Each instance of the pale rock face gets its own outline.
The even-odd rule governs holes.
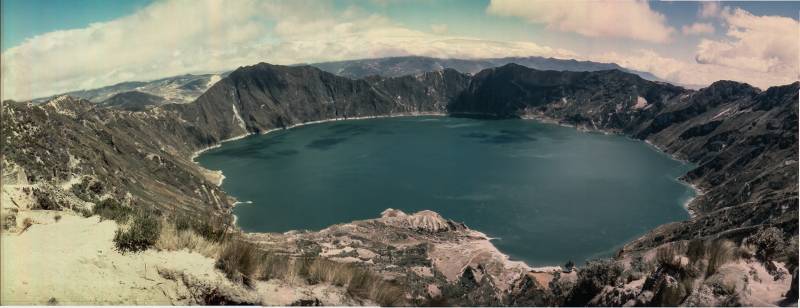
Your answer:
[[[648,106],[648,103],[646,99],[638,95],[636,103],[633,107],[635,109],[642,109]]]
[[[416,230],[420,230],[430,232],[439,232],[453,230],[457,229],[457,226],[437,213],[429,210],[425,210],[409,215],[399,210],[388,209],[382,212],[382,216],[381,221],[392,226]]]

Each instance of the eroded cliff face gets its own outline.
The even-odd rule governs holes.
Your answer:
[[[262,64],[237,69],[190,104],[169,104],[137,112],[102,108],[90,102],[63,96],[40,105],[4,102],[2,109],[3,191],[12,190],[13,198],[27,198],[33,208],[78,210],[90,207],[96,198],[111,196],[133,206],[149,206],[165,212],[181,211],[195,216],[228,215],[232,202],[218,187],[217,177],[190,161],[195,152],[229,139],[313,121],[362,117],[443,113],[466,116],[537,118],[587,129],[618,133],[646,141],[668,153],[699,165],[683,178],[704,192],[689,205],[695,216],[689,220],[662,226],[623,247],[619,259],[639,257],[666,243],[722,237],[740,239],[767,225],[779,227],[785,234],[797,233],[797,105],[800,82],[763,91],[744,84],[722,81],[697,91],[646,80],[620,71],[574,72],[539,71],[512,64],[482,71],[473,77],[449,70],[392,78],[345,79],[312,67],[290,67]],[[578,280],[574,273],[561,273],[558,269],[533,271],[523,264],[508,261],[481,233],[427,211],[413,215],[389,210],[381,218],[333,226],[319,232],[246,235],[253,242],[291,255],[316,254],[341,262],[357,262],[407,286],[409,301],[457,305],[561,305],[568,299],[561,286]],[[613,289],[597,300],[618,304],[624,290]],[[651,298],[641,303],[659,304]]]

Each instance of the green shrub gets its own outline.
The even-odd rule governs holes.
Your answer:
[[[50,192],[45,191],[38,189],[33,189],[33,197],[37,200],[32,209],[51,210],[61,210],[66,206],[55,198],[54,198]]]
[[[578,269],[578,275],[576,285],[571,291],[565,303],[566,306],[584,306],[607,285],[616,285],[618,278],[620,278],[624,269],[622,265],[612,260],[603,259],[590,261],[582,268]]]
[[[93,211],[94,215],[99,215],[103,219],[108,219],[113,220],[119,223],[126,223],[133,212],[131,208],[124,206],[114,199],[109,198],[99,202],[94,206]]]
[[[790,271],[792,271],[798,267],[798,256],[800,256],[798,252],[798,236],[793,236],[789,241],[788,248],[786,249],[787,253],[786,256],[787,258],[786,263]]]
[[[686,255],[691,263],[694,263],[703,259],[706,255],[706,244],[704,240],[698,239],[694,239],[689,242],[687,249]]]
[[[186,216],[180,215],[175,218],[175,227],[177,231],[183,231],[187,230],[192,229],[193,225],[193,224],[192,220],[188,217]]]
[[[72,193],[80,199],[87,202],[95,202],[98,196],[105,192],[104,191],[103,185],[99,182],[93,180],[89,177],[84,177],[81,182],[72,186],[71,189]]]
[[[786,246],[783,236],[783,232],[779,229],[774,227],[769,227],[758,230],[759,231],[745,239],[745,243],[753,246],[756,250],[756,257],[762,261],[771,261],[778,254],[784,251]]]
[[[78,213],[85,218],[89,218],[89,217],[93,216],[93,211],[89,209],[85,208],[82,207],[75,210]]]
[[[136,252],[145,250],[155,244],[159,238],[160,232],[160,224],[157,218],[152,214],[148,212],[144,212],[136,215],[130,227],[126,230],[118,229],[115,235],[114,240],[115,247],[122,252]]]
[[[252,285],[251,283],[254,279],[260,262],[264,260],[264,253],[251,244],[241,240],[236,239],[229,242],[224,246],[216,263],[216,267],[223,271],[230,280],[239,281],[247,285]]]

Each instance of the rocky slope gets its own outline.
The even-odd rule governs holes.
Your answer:
[[[660,80],[649,73],[625,69],[614,63],[604,63],[537,57],[517,57],[482,59],[447,59],[413,56],[396,57],[317,63],[309,65],[339,76],[351,78],[364,78],[372,76],[395,77],[410,75],[416,75],[443,70],[447,68],[470,74],[474,74],[484,69],[502,66],[510,63],[514,63],[541,70],[586,71],[592,71],[617,69],[636,74],[648,80]],[[170,77],[149,81],[131,81],[94,89],[74,91],[54,96],[35,99],[34,102],[41,103],[62,95],[66,95],[99,103],[106,101],[117,95],[128,92],[139,92],[158,97],[169,103],[188,103],[193,101],[218,81],[227,76],[231,72],[225,72],[218,74],[206,74],[196,75],[188,74]]]
[[[165,99],[159,96],[137,91],[129,91],[116,94],[100,103],[102,106],[112,108],[133,111],[142,111],[155,106],[161,105],[166,103]]]
[[[589,72],[540,71],[513,64],[485,70],[471,77],[450,69],[409,76],[348,79],[308,66],[286,67],[263,63],[238,69],[215,84],[191,104],[168,104],[136,112],[104,108],[85,100],[62,95],[43,104],[4,102],[2,109],[3,191],[11,182],[15,198],[31,200],[30,207],[50,210],[87,208],[98,196],[112,196],[132,206],[149,206],[164,212],[183,212],[195,216],[226,215],[233,202],[217,187],[217,176],[191,162],[192,153],[230,139],[314,121],[363,117],[444,113],[461,116],[538,118],[589,129],[623,134],[646,141],[675,156],[699,165],[683,178],[704,193],[689,205],[695,215],[689,220],[662,226],[625,246],[617,258],[629,261],[653,253],[652,249],[690,240],[725,238],[739,240],[766,226],[776,226],[786,235],[797,234],[797,135],[798,83],[762,90],[741,83],[722,81],[697,91],[651,81],[617,70]],[[338,225],[316,233],[248,234],[252,242],[293,255],[312,253],[343,262],[357,262],[407,285],[409,301],[421,304],[443,299],[439,304],[482,305],[539,305],[586,304],[563,292],[561,285],[582,278],[549,271],[531,271],[523,264],[510,263],[481,234],[431,213],[406,214],[389,210],[379,219]],[[651,298],[642,299],[641,304],[652,305],[665,302]],[[577,289],[600,293],[601,287],[583,287]],[[634,293],[641,294],[647,290],[640,284]],[[606,298],[605,304],[621,304]]]
[[[208,74],[196,75],[188,74],[170,77],[149,81],[131,81],[94,89],[74,91],[50,97],[36,99],[32,100],[37,103],[41,103],[62,95],[67,95],[72,97],[85,99],[97,103],[105,101],[120,93],[135,91],[148,94],[159,97],[171,103],[188,103],[193,101],[215,83],[228,74],[226,72],[221,74]]]

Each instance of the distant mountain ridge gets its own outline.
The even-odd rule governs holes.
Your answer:
[[[416,56],[405,56],[315,63],[309,65],[339,76],[355,79],[365,78],[370,76],[397,77],[408,75],[415,75],[447,69],[452,69],[465,74],[475,74],[485,69],[501,66],[512,63],[539,70],[572,71],[598,71],[615,69],[635,74],[647,80],[656,81],[664,81],[649,73],[627,69],[613,63],[606,63],[538,57],[516,57],[477,59],[451,59]],[[99,103],[109,99],[115,95],[125,92],[135,91],[163,98],[164,103],[188,103],[193,101],[206,91],[217,81],[227,76],[230,71],[217,74],[183,75],[168,77],[150,81],[131,81],[94,89],[74,91],[32,100],[38,103],[63,95],[67,95]],[[292,66],[303,66],[303,63]]]
[[[94,89],[74,91],[56,95],[35,99],[32,102],[39,103],[45,102],[55,97],[66,95],[87,100],[92,102],[99,103],[107,100],[120,93],[134,91],[159,97],[163,99],[165,103],[188,103],[193,101],[208,89],[216,82],[227,76],[227,73],[219,74],[206,74],[196,75],[188,74],[168,77],[150,81],[134,81],[124,82],[109,86]]]
[[[402,57],[394,57],[316,63],[308,64],[337,75],[353,78],[362,78],[373,75],[388,77],[396,77],[404,75],[412,75],[449,68],[467,74],[475,74],[487,68],[499,67],[512,63],[538,70],[573,71],[598,71],[615,69],[635,74],[647,80],[654,81],[665,81],[647,72],[637,71],[625,68],[613,63],[604,63],[588,61],[580,61],[572,59],[562,59],[539,57],[514,57],[475,59],[452,59],[415,56],[406,56]]]
[[[135,111],[142,111],[154,106],[165,104],[166,100],[162,97],[139,91],[130,91],[118,93],[99,103],[106,107],[124,110]]]

